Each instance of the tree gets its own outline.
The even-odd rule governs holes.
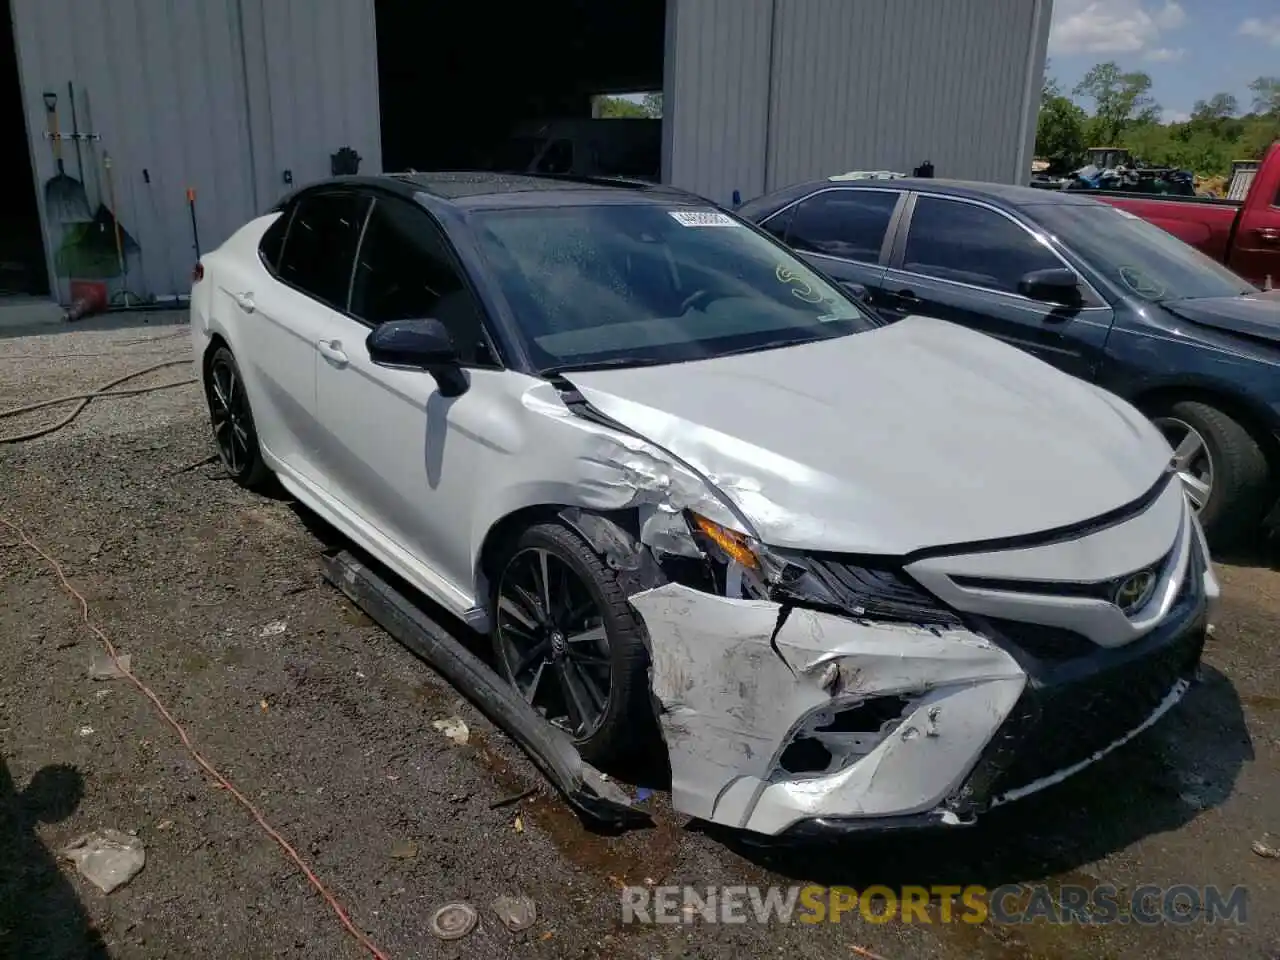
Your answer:
[[[1073,95],[1090,98],[1095,104],[1094,118],[1089,126],[1089,133],[1102,147],[1119,143],[1126,129],[1135,124],[1149,124],[1158,122],[1160,107],[1150,95],[1152,84],[1150,76],[1141,72],[1124,73],[1114,61],[1095,65],[1073,90]]]
[[[1192,122],[1205,123],[1211,123],[1228,119],[1233,117],[1240,111],[1237,99],[1232,95],[1224,93],[1216,93],[1208,100],[1199,100],[1195,102],[1191,115]]]
[[[654,118],[661,118],[663,114],[663,93],[660,91],[643,94],[643,107],[647,116]]]
[[[595,115],[600,118],[644,118],[649,116],[644,105],[621,97],[602,95],[596,98],[596,106]]]
[[[1046,60],[1044,76],[1042,87],[1041,100],[1042,107],[1049,100],[1055,97],[1059,97],[1063,95],[1059,82],[1050,72],[1050,61]]]
[[[1256,113],[1280,117],[1280,76],[1260,76],[1248,86],[1254,96],[1253,103],[1253,109]]]
[[[1052,171],[1065,172],[1077,168],[1082,161],[1085,148],[1085,131],[1088,118],[1086,112],[1069,98],[1059,95],[1050,95],[1042,101],[1038,118],[1036,138],[1036,155],[1050,161]]]

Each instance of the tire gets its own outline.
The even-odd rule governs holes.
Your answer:
[[[1152,419],[1173,442],[1177,439],[1176,431],[1189,427],[1203,439],[1212,468],[1212,482],[1208,500],[1200,507],[1199,516],[1209,543],[1215,547],[1230,547],[1258,534],[1272,486],[1271,470],[1266,452],[1242,424],[1216,407],[1197,401],[1184,400],[1167,404],[1148,412]]]
[[[231,350],[224,345],[215,350],[205,367],[204,384],[214,438],[220,460],[228,475],[240,486],[252,490],[262,490],[269,482],[272,475],[262,456],[243,378]],[[228,441],[223,439],[234,436],[234,440]],[[223,396],[229,388],[230,396]],[[231,414],[229,421],[225,407]],[[223,377],[229,371],[230,379]]]
[[[513,672],[510,650],[519,637],[509,634],[504,624],[513,625],[501,604],[504,588],[516,581],[531,552],[544,551],[574,574],[589,596],[602,623],[607,645],[607,657],[609,682],[608,697],[597,725],[584,733],[566,728],[584,759],[592,763],[609,763],[631,756],[647,745],[656,733],[656,721],[649,691],[649,658],[643,624],[631,608],[615,573],[576,532],[559,522],[543,522],[527,528],[508,545],[493,579],[492,608],[495,612],[491,635],[498,672],[528,698],[528,694]],[[538,707],[543,694],[541,686],[532,702]],[[549,562],[550,580],[556,578]],[[603,674],[603,662],[596,669]],[[555,670],[554,663],[543,669]],[[547,712],[549,721],[557,721]]]

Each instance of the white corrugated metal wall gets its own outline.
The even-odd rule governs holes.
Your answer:
[[[1027,181],[1052,0],[669,0],[665,111],[669,125],[666,179],[725,203],[737,189],[744,199],[802,180],[858,169],[890,169],[907,172],[928,159],[935,164],[936,176],[1009,182]]]
[[[773,0],[668,0],[663,103],[664,133],[663,180],[725,203],[734,188],[742,190],[744,199],[763,192],[769,125],[769,66]]]
[[[56,92],[61,132],[71,132],[67,82],[74,84],[81,131],[99,134],[97,144],[82,143],[83,179],[91,208],[108,199],[100,161],[104,150],[112,159],[119,219],[141,248],[129,261],[128,289],[137,294],[165,297],[186,293],[195,252],[185,190],[195,189],[201,247],[207,251],[286,190],[282,171],[290,169],[297,184],[329,174],[329,155],[347,144],[362,155],[361,173],[381,170],[373,0],[11,0],[19,67],[38,192],[43,214],[43,185],[55,172],[50,142],[43,137],[47,118],[42,93]],[[81,178],[74,143],[64,142],[64,159],[69,175]],[[46,248],[52,251],[61,243],[58,229],[46,229]],[[67,277],[59,277],[56,289],[64,302],[68,295]]]

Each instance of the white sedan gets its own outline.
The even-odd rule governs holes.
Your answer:
[[[1147,419],[1123,401],[988,337],[921,317],[886,325],[764,233],[701,199],[660,187],[489,174],[412,174],[339,179],[305,188],[242,228],[198,266],[191,299],[194,348],[225,469],[244,486],[277,482],[397,575],[492,639],[494,668],[593,762],[617,761],[652,735],[666,743],[677,810],[771,836],[816,830],[968,822],[987,809],[1060,780],[1151,725],[1182,696],[1196,669],[1216,588],[1200,528],[1170,468],[1171,449]]]

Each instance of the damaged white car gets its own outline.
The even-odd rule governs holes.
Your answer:
[[[253,487],[270,476],[410,585],[492,638],[495,668],[593,763],[617,757],[658,727],[671,761],[674,807],[699,818],[774,836],[826,829],[959,823],[1073,773],[1153,723],[1182,696],[1197,667],[1217,590],[1202,536],[1157,430],[1130,405],[993,339],[923,317],[885,326],[765,234],[694,197],[661,188],[485,174],[408,174],[335,180],[304,189],[245,226],[198,266],[191,302],[195,354],[223,463],[237,481]]]

